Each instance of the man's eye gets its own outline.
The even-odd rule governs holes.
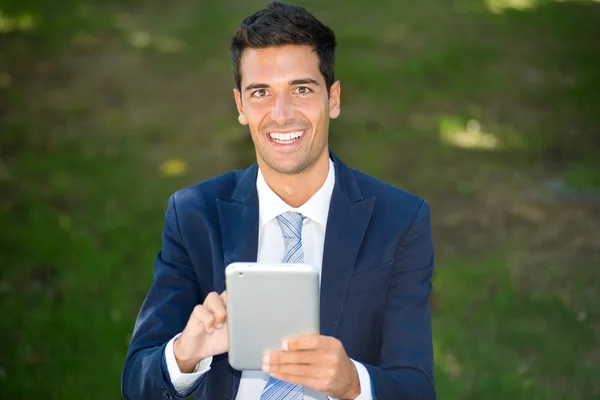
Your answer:
[[[266,96],[266,90],[262,89],[259,89],[252,93],[252,96],[255,97],[262,97]]]
[[[301,86],[296,88],[296,92],[301,95],[305,95],[310,93],[313,91],[310,88]]]

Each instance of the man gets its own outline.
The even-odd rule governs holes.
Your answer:
[[[193,394],[196,399],[222,400],[305,399],[435,399],[429,301],[433,263],[429,205],[424,200],[345,166],[328,148],[329,120],[340,116],[340,82],[334,80],[335,33],[302,8],[275,2],[243,21],[230,45],[237,88],[233,90],[240,123],[249,127],[258,161],[247,170],[231,172],[175,193],[169,200],[165,221],[162,251],[157,255],[154,280],[137,320],[122,376],[122,392],[125,399],[161,399],[184,398]],[[295,242],[294,255],[321,269],[321,334],[294,339],[282,344],[282,350],[265,356],[262,371],[235,371],[228,363],[225,267],[235,261],[280,262],[290,255],[289,242]],[[284,237],[286,224],[297,235]]]

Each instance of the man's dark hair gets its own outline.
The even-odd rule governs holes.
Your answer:
[[[233,64],[235,81],[238,89],[241,90],[241,73],[240,68],[242,52],[247,48],[265,48],[274,46],[295,45],[311,45],[318,56],[320,72],[324,76],[328,92],[335,80],[334,74],[336,39],[333,31],[318,20],[303,7],[291,5],[273,1],[267,7],[244,19],[241,23],[231,43],[230,50]]]

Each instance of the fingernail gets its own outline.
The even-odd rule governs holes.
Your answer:
[[[282,348],[285,352],[286,351],[288,350],[288,341],[286,340],[285,339],[282,343]]]
[[[211,334],[214,330],[214,328],[212,327],[207,330],[208,334]]]
[[[270,367],[268,364],[264,364],[262,365],[262,369],[264,372],[268,372]]]
[[[264,367],[265,364],[268,368],[268,366],[270,363],[270,356],[271,355],[268,354],[264,355],[262,361]]]
[[[217,329],[221,329],[223,326],[223,324],[217,324],[216,327]]]

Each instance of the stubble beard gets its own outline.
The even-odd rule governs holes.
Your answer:
[[[287,168],[282,167],[284,166],[277,165],[277,163],[269,157],[261,157],[270,169],[282,175],[296,175],[301,173],[307,170],[310,166],[315,164],[317,157],[312,157],[309,153],[306,157],[302,158],[297,164]]]

